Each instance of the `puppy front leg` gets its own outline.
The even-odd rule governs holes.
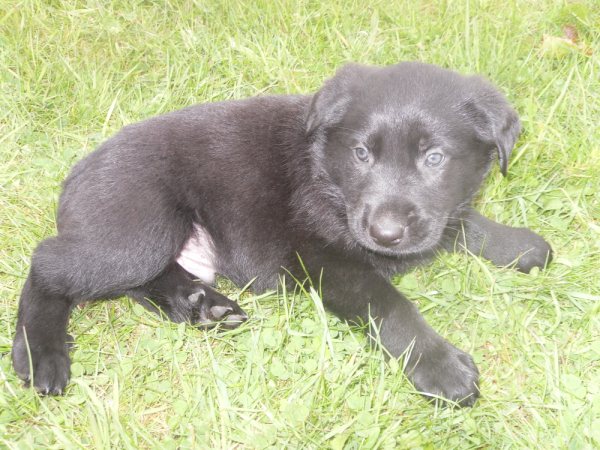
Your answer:
[[[505,266],[516,262],[516,268],[525,273],[529,273],[533,267],[545,268],[552,258],[552,250],[550,246],[541,236],[526,228],[513,228],[490,220],[483,216],[473,209],[469,209],[462,219],[460,223],[449,226],[447,231],[451,241],[450,247],[465,249],[474,254],[480,255],[499,266]]]
[[[341,318],[353,321],[359,320],[369,324],[369,317],[374,319],[382,344],[393,357],[399,357],[406,353],[406,374],[420,392],[426,395],[439,396],[457,402],[463,406],[472,406],[479,395],[478,384],[479,373],[470,355],[456,348],[441,337],[428,325],[415,306],[396,290],[390,282],[371,268],[361,263],[350,261],[342,256],[338,257],[328,255],[312,259],[307,266],[314,280],[320,280],[324,304]],[[376,336],[376,332],[372,329],[371,336]]]

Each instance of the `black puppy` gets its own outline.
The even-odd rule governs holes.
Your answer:
[[[302,280],[307,269],[313,280],[320,280],[324,304],[343,319],[376,322],[381,342],[394,357],[410,349],[405,371],[418,390],[472,406],[478,394],[478,371],[469,355],[454,347],[432,330],[414,307],[387,279],[422,262],[442,248],[465,248],[502,266],[516,261],[516,268],[526,272],[535,266],[544,266],[551,256],[550,246],[540,237],[527,229],[515,229],[489,221],[468,207],[497,154],[503,174],[520,128],[518,117],[502,95],[485,81],[421,63],[404,63],[385,68],[346,65],[314,96],[275,96],[194,106],[127,127],[75,166],[64,185],[58,212],[58,236],[43,241],[34,252],[30,273],[22,292],[12,356],[16,372],[43,393],[60,394],[70,378],[66,328],[70,311],[78,302],[129,295],[150,308],[158,308],[173,320],[207,325],[219,321],[232,328],[248,317],[237,305],[210,287],[217,272],[242,285],[257,277],[252,287],[258,291],[275,287],[280,273],[287,269]]]

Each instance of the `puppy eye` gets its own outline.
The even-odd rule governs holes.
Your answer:
[[[358,147],[354,149],[356,157],[361,161],[366,162],[369,160],[369,150],[363,147]]]
[[[425,164],[429,167],[433,167],[438,166],[444,161],[445,157],[442,153],[436,152],[428,154],[425,160]]]

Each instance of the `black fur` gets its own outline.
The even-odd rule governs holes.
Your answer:
[[[41,243],[34,253],[30,272],[21,297],[13,355],[14,368],[23,379],[30,380],[32,364],[34,387],[45,393],[62,393],[70,375],[66,328],[71,308],[79,302],[128,294],[150,308],[161,310],[173,320],[206,325],[222,319],[225,326],[236,326],[247,318],[238,305],[196,280],[174,261],[198,225],[213,239],[215,271],[242,285],[256,278],[252,288],[258,291],[274,287],[285,269],[302,279],[304,275],[298,254],[313,280],[321,279],[323,299],[328,308],[344,319],[368,322],[373,317],[383,344],[393,356],[407,355],[406,373],[419,390],[472,406],[478,395],[478,372],[470,356],[448,343],[428,326],[415,307],[387,279],[431,257],[440,249],[465,248],[503,266],[515,262],[522,271],[547,264],[552,250],[544,240],[529,230],[511,228],[486,220],[468,206],[496,156],[506,173],[509,155],[521,129],[518,118],[503,96],[486,81],[421,63],[404,63],[385,68],[346,65],[313,96],[277,96],[199,105],[128,126],[75,166],[64,185],[58,212],[58,235]]]

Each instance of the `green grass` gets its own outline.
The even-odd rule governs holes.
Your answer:
[[[17,448],[452,448],[592,448],[600,446],[600,131],[600,12],[594,2],[484,0],[480,2],[342,1],[80,1],[4,0],[0,8],[0,447]],[[416,58],[466,72],[483,74],[502,88],[520,113],[525,130],[515,150],[507,180],[494,170],[477,202],[487,216],[515,226],[529,226],[547,238],[555,249],[555,261],[548,270],[527,276],[461,255],[448,255],[395,281],[419,306],[430,323],[453,343],[473,354],[482,375],[482,398],[472,410],[434,408],[413,391],[396,362],[386,363],[380,352],[368,350],[362,332],[322,313],[319,299],[290,291],[259,297],[247,292],[240,295],[240,302],[253,319],[239,330],[220,334],[164,322],[127,300],[95,304],[74,311],[70,328],[77,341],[73,354],[72,381],[64,397],[44,398],[21,386],[10,365],[10,351],[19,294],[35,244],[55,231],[54,219],[60,183],[73,163],[125,124],[195,103],[270,93],[312,92],[342,63],[349,60],[382,65]],[[578,29],[578,48],[559,40],[567,23]],[[235,297],[240,290],[223,281],[223,289]]]

